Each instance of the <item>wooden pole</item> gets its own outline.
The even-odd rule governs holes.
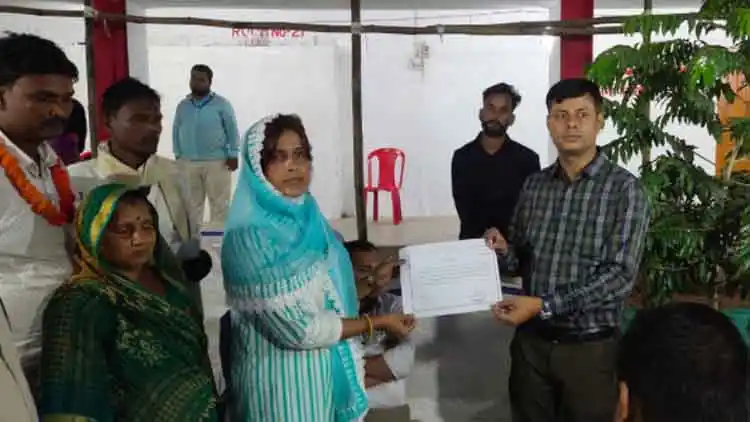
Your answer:
[[[651,146],[645,146],[641,152],[642,162],[641,166],[647,166],[651,161]],[[651,15],[653,10],[653,0],[644,0],[643,14],[647,15]],[[649,102],[642,105],[643,109],[642,111],[644,115],[648,118],[650,118],[650,102]],[[647,44],[651,42],[651,34],[644,32],[643,35],[643,43]],[[648,87],[644,87],[644,89],[648,89]]]
[[[94,45],[93,41],[95,20],[94,11],[92,4],[92,0],[84,0],[85,22],[85,49],[87,65],[86,66],[86,74],[88,98],[88,102],[87,106],[88,112],[88,122],[89,128],[88,132],[90,149],[93,157],[96,157],[98,149],[98,135],[97,131],[98,127],[96,84],[95,73],[95,62]]]
[[[358,239],[367,241],[367,212],[364,194],[364,146],[362,100],[362,59],[361,12],[361,0],[351,0],[351,23],[352,27],[351,42],[352,55],[351,60],[352,107],[353,125],[353,151],[355,202],[355,210]]]

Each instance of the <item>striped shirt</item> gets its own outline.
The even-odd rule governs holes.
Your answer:
[[[525,183],[509,231],[509,250],[500,260],[507,270],[520,272],[524,279],[524,287],[527,293],[544,299],[552,312],[551,326],[585,332],[590,332],[619,325],[624,302],[632,289],[642,257],[650,216],[647,195],[636,177],[621,167],[610,162],[600,152],[583,170],[580,179],[570,182],[557,163],[528,178]]]

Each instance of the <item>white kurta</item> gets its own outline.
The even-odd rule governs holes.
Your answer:
[[[34,422],[38,421],[35,405],[25,377],[20,365],[18,355],[4,311],[0,307],[0,399],[2,403],[0,407],[0,422]]]
[[[0,243],[0,295],[7,310],[13,339],[18,349],[24,368],[33,368],[41,352],[41,316],[44,304],[55,288],[71,276],[72,267],[66,245],[66,228],[52,226],[42,217],[35,214],[11,184],[4,172],[0,171]],[[57,156],[46,143],[40,146],[41,168],[34,161],[11,142],[4,134],[0,133],[0,141],[17,159],[27,178],[38,190],[57,203],[59,198],[52,180],[50,169],[57,161]]]

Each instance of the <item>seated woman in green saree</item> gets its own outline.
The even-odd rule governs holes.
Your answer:
[[[42,390],[40,413],[43,422],[140,422],[144,421],[177,422],[218,421],[216,392],[207,352],[207,342],[199,309],[184,287],[186,282],[179,263],[159,236],[154,210],[143,191],[131,189],[119,184],[109,184],[95,188],[82,203],[75,220],[77,235],[77,271],[72,279],[56,289],[43,315]]]

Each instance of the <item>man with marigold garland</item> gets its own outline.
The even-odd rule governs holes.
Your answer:
[[[67,247],[67,232],[73,219],[75,199],[65,167],[47,141],[62,134],[73,106],[74,84],[78,77],[78,69],[54,42],[33,35],[8,33],[0,39],[0,168],[0,293],[5,312],[0,312],[0,368],[0,396],[4,400],[0,409],[0,420],[25,422],[38,420],[28,384],[34,385],[41,345],[41,314],[45,300],[57,286],[69,277],[72,270]],[[26,373],[29,384],[25,380],[21,367]]]

